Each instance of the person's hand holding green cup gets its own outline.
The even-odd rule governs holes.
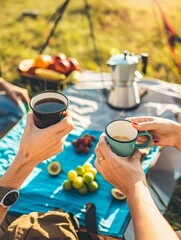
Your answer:
[[[114,152],[118,155],[123,157],[127,157],[132,155],[135,149],[142,149],[147,148],[151,144],[153,139],[151,134],[149,132],[145,131],[139,131],[134,128],[129,120],[121,119],[116,119],[111,122],[106,126],[105,131],[106,135],[106,139],[112,150]],[[138,136],[147,136],[148,140],[144,143],[142,144],[138,144],[137,142]]]

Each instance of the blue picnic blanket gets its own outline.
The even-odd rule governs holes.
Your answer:
[[[94,164],[95,158],[94,149],[102,132],[97,130],[86,130],[80,127],[76,127],[69,135],[65,143],[63,152],[39,164],[32,172],[20,188],[20,197],[17,202],[9,209],[9,213],[18,214],[16,215],[26,214],[33,211],[44,212],[56,208],[60,208],[68,212],[73,212],[79,220],[81,225],[85,226],[84,217],[85,219],[85,209],[86,203],[91,202],[96,205],[97,222],[100,233],[113,236],[122,237],[130,219],[130,212],[126,200],[120,201],[113,198],[111,194],[111,190],[113,186],[105,181],[99,172],[96,177],[96,180],[99,186],[97,192],[89,193],[86,195],[80,195],[76,189],[69,192],[63,190],[62,186],[65,179],[67,179],[67,174],[69,170],[75,169],[77,165],[83,165],[86,161]],[[3,175],[13,160],[18,150],[21,138],[25,126],[26,116],[0,141],[0,176]],[[87,155],[83,154],[77,154],[71,142],[86,133],[96,136],[91,150]],[[62,167],[61,174],[53,178],[48,174],[47,167],[50,162],[55,160],[59,161]],[[153,160],[158,151],[158,147],[152,147],[149,153],[145,158],[142,164],[145,174],[148,171]]]

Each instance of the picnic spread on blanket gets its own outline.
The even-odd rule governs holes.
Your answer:
[[[125,199],[121,201],[112,197],[111,192],[113,186],[104,180],[101,174],[97,173],[96,178],[99,187],[96,192],[90,192],[85,195],[81,195],[76,191],[64,191],[62,183],[66,180],[68,171],[76,168],[77,165],[82,165],[87,162],[94,164],[95,157],[94,149],[99,139],[100,134],[104,131],[107,124],[114,119],[145,115],[164,117],[175,121],[180,113],[180,102],[178,101],[181,88],[159,80],[149,79],[142,79],[137,82],[138,86],[144,93],[141,97],[141,101],[136,109],[120,110],[110,107],[104,94],[103,89],[110,87],[110,74],[103,74],[104,80],[102,82],[100,74],[84,70],[81,74],[81,80],[78,84],[69,86],[62,92],[70,99],[69,108],[72,113],[75,128],[69,135],[65,143],[63,151],[55,156],[40,163],[32,172],[21,187],[20,192],[20,197],[17,202],[9,209],[9,213],[20,215],[34,211],[45,212],[56,208],[60,208],[68,212],[72,212],[79,220],[81,225],[84,225],[85,206],[89,202],[93,202],[96,207],[97,224],[100,233],[111,236],[122,237],[130,220],[130,212]],[[0,175],[2,176],[13,160],[18,150],[26,119],[26,114],[7,135],[0,140]],[[72,141],[86,134],[96,137],[88,154],[76,154]],[[155,146],[150,148],[142,160],[142,164],[145,174],[147,174],[160,148]],[[54,177],[50,176],[47,170],[49,163],[56,160],[60,162],[62,169],[60,174]]]

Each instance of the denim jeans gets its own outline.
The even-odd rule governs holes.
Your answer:
[[[20,99],[19,102],[19,106],[18,106],[7,96],[3,93],[1,94],[0,95],[0,136],[2,136],[14,125],[18,122],[26,112],[26,109],[24,105]]]

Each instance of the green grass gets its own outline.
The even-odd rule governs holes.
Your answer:
[[[168,48],[167,39],[158,9],[151,0],[116,0],[112,1],[104,0],[88,0],[90,7],[90,13],[92,18],[97,45],[103,71],[109,71],[106,62],[115,50],[121,52],[126,49],[137,54],[144,52],[149,52],[149,61],[147,77],[162,79],[169,82],[180,83],[181,77],[174,66],[173,61]],[[53,25],[47,25],[47,20],[64,1],[46,0],[0,0],[1,11],[0,18],[0,60],[2,68],[3,77],[9,81],[24,86],[25,82],[21,79],[17,71],[19,62],[23,59],[32,58],[36,57],[45,41],[48,33]],[[68,56],[76,57],[79,62],[81,69],[87,69],[99,71],[97,64],[87,18],[85,12],[84,0],[71,0],[55,32],[50,45],[43,52],[52,55],[62,51]],[[181,36],[180,19],[181,5],[179,0],[159,0],[171,24],[179,36]],[[175,229],[181,228],[180,214],[181,210],[180,205],[180,198],[177,190],[170,204],[166,216]],[[40,11],[40,15],[35,19],[28,17],[22,17],[22,12],[26,9]],[[176,48],[181,61],[181,45],[177,44]],[[177,188],[180,190],[181,183],[179,181]],[[142,68],[140,63],[138,69]]]
[[[150,57],[148,66],[147,77],[157,78],[176,83],[180,83],[180,76],[176,73],[170,53],[167,44],[167,39],[158,9],[154,3],[150,0],[128,0],[117,0],[111,1],[99,0],[99,4],[94,0],[89,0],[90,12],[92,18],[96,40],[103,70],[109,71],[106,62],[109,58],[112,50],[116,49],[120,52],[127,49],[137,54],[144,52],[148,52]],[[1,31],[0,52],[3,75],[9,81],[18,81],[19,77],[17,70],[19,62],[23,59],[36,57],[46,39],[48,32],[52,25],[47,25],[47,21],[51,14],[65,1],[50,1],[46,0],[42,1],[28,0],[24,1],[20,0],[8,0],[4,1],[0,0],[1,7],[0,24]],[[92,40],[90,36],[89,26],[85,11],[84,0],[71,0],[63,16],[61,21],[58,25],[50,45],[43,52],[52,55],[58,52],[63,52],[68,56],[72,56],[78,59],[81,69],[89,69],[98,71],[99,69],[96,63]],[[181,35],[180,22],[179,16],[181,8],[180,1],[162,0],[161,4],[170,22],[178,34]],[[35,10],[40,10],[40,15],[36,20],[29,17],[22,17],[22,13],[24,9]],[[177,51],[181,55],[181,46],[177,45]],[[140,63],[138,69],[142,68]]]

